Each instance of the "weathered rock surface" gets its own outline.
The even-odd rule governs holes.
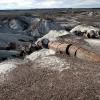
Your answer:
[[[23,29],[23,28],[19,20],[13,19],[9,22],[9,27],[14,30],[18,31],[22,31]]]
[[[79,25],[77,26],[70,31],[72,33],[76,33],[76,35],[80,35],[81,36],[85,35],[90,38],[96,38],[100,37],[99,34],[100,36],[100,29],[98,28],[92,27],[94,26],[83,25]]]
[[[63,29],[64,29],[68,31],[69,31],[75,27],[76,26],[80,24],[80,22],[79,22],[74,18],[76,17],[67,17],[63,16],[65,17],[58,17],[57,16],[56,21],[62,28]]]
[[[51,20],[41,20],[40,24],[39,24],[35,30],[30,33],[32,34],[30,35],[35,36],[39,38],[43,36],[49,32],[51,30],[61,30],[61,29],[60,25],[55,22]]]
[[[10,43],[12,43],[16,45],[16,48],[14,50],[16,51],[17,49],[19,53],[19,51],[21,52],[26,51],[22,49],[24,49],[29,45],[35,44],[33,43],[39,38],[40,38],[46,34],[51,30],[59,30],[61,29],[60,25],[56,23],[56,22],[52,20],[48,20],[34,17],[29,16],[31,17],[23,16],[18,16],[20,17],[5,18],[1,18],[1,20],[0,25],[1,23],[0,32],[0,43],[2,43],[5,45],[0,46],[1,48],[0,50],[7,50],[5,51],[9,50],[6,48],[13,49],[9,47],[8,47]],[[31,48],[26,48],[29,49]],[[29,51],[31,50],[26,50]],[[2,60],[2,55],[1,58]],[[8,55],[7,56],[8,58]]]
[[[74,44],[94,52],[100,54],[99,42],[100,42],[98,38],[98,40],[88,39],[84,39],[83,34],[80,34],[80,37],[76,35],[71,33],[70,30],[80,24],[81,25],[77,30],[82,32],[86,31],[92,33],[89,31],[93,30],[95,32],[91,34],[93,34],[97,35],[99,26],[99,14],[91,13],[92,11],[89,12],[85,11],[81,12],[78,8],[78,11],[71,11],[69,14],[66,10],[67,13],[62,13],[55,15],[52,19],[48,19],[30,16],[5,17],[1,18],[0,19],[0,57],[3,59],[8,59],[5,61],[0,63],[0,100],[100,100],[100,63],[98,62],[91,62],[84,60],[80,60],[80,59],[57,53],[55,51],[46,49],[38,50],[34,52],[33,52],[29,55],[27,55],[30,50],[30,48],[34,51],[34,46],[31,48],[31,47],[38,38],[42,39],[43,38],[47,38],[52,41],[57,41],[63,43],[69,43]],[[18,55],[18,57],[23,50],[25,54],[26,55],[23,60],[23,55],[20,56],[19,59],[11,59]],[[47,15],[50,16],[54,14],[48,13]],[[82,26],[83,24],[85,22],[86,26]],[[95,28],[91,26],[95,26],[97,28]],[[58,18],[56,17],[59,16]]]
[[[40,40],[46,38],[50,40],[51,41],[55,41],[58,37],[66,35],[71,34],[70,32],[63,30],[58,31],[56,30],[50,30],[49,33],[38,39],[39,42]]]

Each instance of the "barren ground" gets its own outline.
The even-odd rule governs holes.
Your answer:
[[[53,54],[47,55],[48,50],[43,49],[42,51],[36,51],[43,55],[41,56],[36,55],[36,52],[32,52],[33,55],[32,56],[34,59],[35,55],[37,56],[36,59],[32,60],[33,59],[27,60],[25,60],[26,63],[21,64],[23,61],[24,63],[23,59],[19,60],[15,60],[19,63],[15,64],[18,67],[16,67],[12,70],[5,73],[0,73],[0,100],[100,100],[100,63],[98,62],[93,62],[82,60],[77,58],[73,58],[62,54]],[[85,23],[90,24],[94,26],[98,26],[100,29],[99,25],[98,25],[93,24],[94,22],[94,18],[98,18],[95,21],[100,23],[100,19],[99,17],[95,15],[95,16],[88,19],[88,17],[85,18],[84,16],[79,13],[76,16],[76,12],[75,14],[77,21],[83,21],[80,23]],[[67,36],[63,36],[65,37],[59,37],[57,41],[67,42],[73,42],[78,44],[81,46],[86,45],[83,41],[82,39],[78,40],[73,37]],[[92,51],[92,48],[94,47],[89,48],[88,45],[85,47],[88,48]],[[67,17],[67,14],[64,13],[64,17]],[[71,17],[74,15],[70,15]],[[100,53],[98,49],[97,49],[99,53]],[[16,62],[14,61],[12,60],[12,62]],[[79,18],[80,16],[80,20]]]

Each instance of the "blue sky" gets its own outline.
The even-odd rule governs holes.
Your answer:
[[[92,8],[92,7],[96,8],[100,8],[100,0],[0,0],[0,7],[1,11],[3,9],[23,9],[38,8],[81,8],[79,7],[84,8]]]

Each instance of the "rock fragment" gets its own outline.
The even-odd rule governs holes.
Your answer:
[[[72,33],[76,35],[83,36],[84,34],[85,37],[92,38],[99,38],[100,34],[100,29],[92,26],[84,25],[79,25],[77,26],[70,31]]]

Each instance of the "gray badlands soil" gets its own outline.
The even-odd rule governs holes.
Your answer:
[[[38,58],[34,61],[24,65],[20,65],[13,70],[1,77],[0,90],[0,100],[67,100],[100,100],[100,63],[93,63],[85,61],[82,61],[78,59],[67,57],[62,56],[64,55],[58,55],[56,56],[48,56],[40,58]]]
[[[12,16],[11,18],[1,18],[0,37],[0,53],[1,61],[5,59],[10,59],[5,61],[0,63],[0,100],[100,100],[100,62],[93,62],[87,61],[61,54],[57,54],[53,51],[44,49],[33,52],[29,55],[26,54],[29,54],[30,49],[29,44],[33,44],[37,39],[43,36],[49,32],[51,30],[58,30],[56,31],[52,31],[54,32],[53,37],[59,37],[51,40],[53,40],[66,43],[67,42],[74,43],[80,46],[100,54],[100,50],[99,48],[100,44],[99,39],[91,41],[85,37],[86,39],[84,42],[84,37],[79,37],[74,35],[68,34],[67,34],[70,30],[81,23],[81,24],[85,23],[85,24],[94,26],[98,28],[100,28],[99,23],[100,25],[100,15],[99,10],[96,11],[92,13],[92,10],[88,10],[84,12],[83,11],[77,12],[71,11],[71,14],[67,13],[62,13],[62,16],[60,15],[53,16],[53,22],[50,18],[50,14],[49,16],[49,20],[45,19],[37,18],[22,17],[20,16],[12,20]],[[18,54],[24,49],[20,47],[25,47],[24,58],[20,55]],[[57,33],[57,31],[62,30],[63,28],[63,32]],[[15,56],[20,57],[15,59],[11,59],[17,57]],[[62,36],[59,34],[62,34],[66,36]],[[34,24],[36,25],[32,24],[32,20]],[[68,32],[64,32],[67,30]],[[12,45],[12,43],[16,43]],[[3,43],[4,45],[1,44]],[[3,52],[4,54],[1,53]],[[5,58],[4,56],[5,53]]]

